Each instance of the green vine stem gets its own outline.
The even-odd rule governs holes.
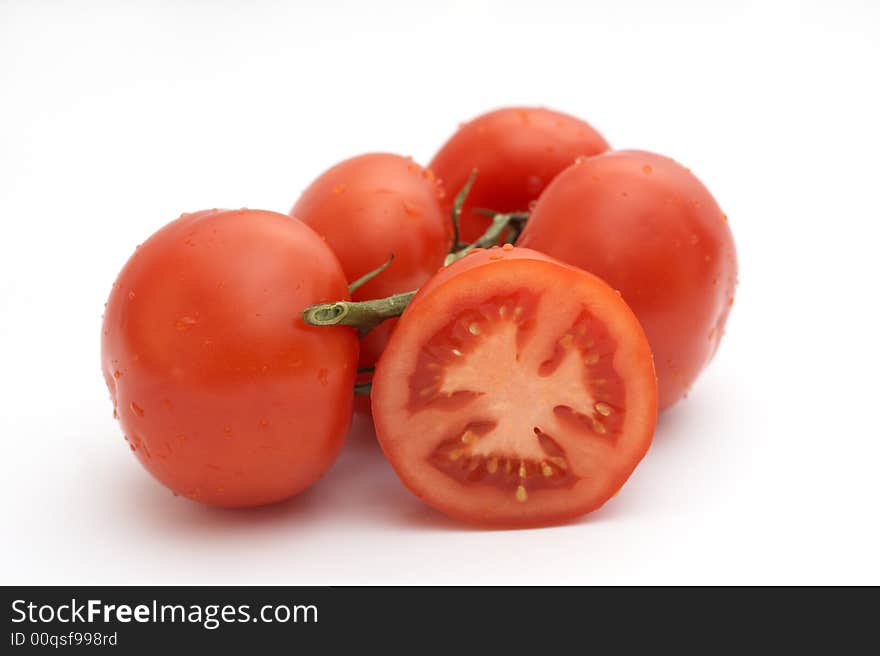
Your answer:
[[[386,319],[400,316],[415,294],[416,290],[408,292],[400,293],[384,298],[358,302],[348,301],[340,301],[318,304],[307,307],[302,314],[303,320],[308,324],[316,326],[349,326],[357,328],[360,336],[364,336],[373,328]]]
[[[498,240],[502,233],[513,221],[518,220],[524,215],[527,217],[526,213],[492,213],[492,222],[483,235],[471,244],[449,254],[444,261],[444,266],[448,265],[457,260],[463,257],[475,249],[480,248],[488,248],[497,244]]]
[[[302,313],[303,320],[308,324],[316,326],[347,326],[356,328],[361,337],[385,320],[401,315],[418,290],[413,290],[383,298],[364,301],[337,301],[309,306]],[[477,173],[475,168],[465,185],[455,198],[452,215],[454,229],[453,248],[444,261],[444,267],[465,256],[475,249],[495,246],[506,228],[510,228],[508,238],[518,235],[528,217],[528,212],[499,213],[483,209],[474,209],[475,213],[492,217],[492,222],[480,238],[468,245],[459,244],[459,220],[463,203],[473,183]],[[394,259],[393,253],[387,262],[351,284],[349,290],[353,291],[386,269]]]
[[[529,216],[529,213],[525,211],[519,212],[512,212],[505,214],[500,214],[492,210],[480,208],[474,208],[473,213],[488,217],[494,220],[499,216],[504,216],[508,217],[507,227],[509,228],[505,237],[505,243],[514,243],[525,226]],[[494,242],[485,244],[481,247],[490,247],[496,243]],[[484,239],[486,235],[484,234],[480,241]]]
[[[389,259],[375,269],[365,274],[352,283],[348,287],[349,293],[352,294],[363,285],[381,273],[391,265],[394,259],[394,253],[389,253]]]
[[[313,305],[306,308],[301,315],[306,324],[317,326],[350,326],[358,329],[358,333],[362,337],[384,320],[401,315],[418,290],[400,293],[384,298],[362,301],[338,301]],[[521,213],[494,214],[491,225],[481,237],[471,244],[448,255],[444,263],[445,266],[463,257],[475,249],[495,245],[502,232],[514,219],[520,217]]]
[[[463,205],[474,183],[478,171],[475,167],[472,171],[466,183],[455,197],[452,208],[453,238],[451,246],[450,253],[453,253],[467,245],[460,242],[460,218]]]

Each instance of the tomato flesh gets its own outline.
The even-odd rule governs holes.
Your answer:
[[[650,352],[640,326],[618,295],[599,280],[533,251],[509,248],[477,252],[448,267],[420,292],[403,317],[374,376],[373,411],[379,441],[403,481],[422,499],[453,516],[480,524],[517,526],[559,522],[597,508],[621,486],[649,446],[656,414],[656,388]]]

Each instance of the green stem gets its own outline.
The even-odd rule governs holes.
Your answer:
[[[517,214],[513,213],[501,214],[503,213],[495,213],[492,217],[492,222],[483,235],[471,244],[454,252],[449,254],[444,261],[444,265],[448,265],[457,260],[463,257],[475,249],[480,248],[487,248],[496,245],[501,234],[514,219]]]
[[[452,209],[453,237],[450,253],[454,253],[466,244],[460,243],[460,217],[463,205],[474,183],[478,170],[473,169],[466,183],[458,193],[454,200]]]
[[[400,316],[417,291],[411,291],[397,294],[384,298],[358,302],[346,301],[340,301],[318,304],[307,307],[302,314],[303,320],[310,325],[319,326],[334,326],[338,325],[356,327],[361,337],[365,335],[373,328],[386,319]]]
[[[302,313],[303,320],[308,324],[316,326],[350,326],[358,329],[358,333],[362,337],[384,320],[401,315],[418,290],[414,290],[383,298],[357,302],[353,301],[339,301],[308,306]],[[501,233],[508,227],[515,231],[521,227],[528,215],[522,212],[500,213],[491,212],[492,223],[480,238],[471,244],[458,249],[446,256],[445,266],[463,257],[475,249],[496,246]],[[366,275],[373,276],[390,263],[390,259],[384,266]],[[485,215],[489,210],[474,210]],[[473,181],[473,173],[468,184]]]
[[[505,243],[515,243],[523,229],[529,217],[529,213],[524,211],[510,212],[505,215],[509,217],[508,230],[505,239]],[[494,219],[500,214],[492,210],[480,208],[474,208],[473,213],[488,217]],[[494,243],[486,246],[494,245]]]
[[[375,269],[365,274],[349,285],[349,293],[352,294],[360,287],[388,268],[394,260],[394,253],[389,253],[389,259]]]

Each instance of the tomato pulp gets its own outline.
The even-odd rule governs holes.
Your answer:
[[[426,503],[454,517],[476,524],[513,527],[558,523],[596,509],[617,492],[649,448],[657,414],[656,383],[650,350],[639,322],[617,293],[597,277],[537,252],[508,246],[476,251],[440,271],[416,296],[401,318],[375,371],[371,401],[376,432],[383,450],[405,485]]]
[[[350,419],[358,349],[356,333],[350,328],[316,328],[305,324],[299,314],[310,304],[347,297],[347,283],[339,262],[320,237],[305,225],[282,214],[252,210],[215,210],[183,215],[154,234],[128,260],[114,284],[105,310],[102,344],[102,369],[126,440],[143,467],[174,492],[210,505],[230,507],[255,506],[285,499],[312,484],[333,462],[342,444]]]

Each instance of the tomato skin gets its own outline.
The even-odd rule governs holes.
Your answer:
[[[407,308],[375,369],[372,397],[373,419],[379,443],[404,485],[421,500],[451,517],[483,527],[518,528],[563,523],[599,508],[620,489],[650,447],[657,416],[656,378],[650,349],[639,322],[617,293],[597,277],[528,248],[495,248],[487,250],[479,249],[446,267],[423,286]],[[486,297],[531,285],[548,285],[553,290],[547,310],[563,295],[580,298],[583,293],[620,343],[614,355],[614,366],[626,375],[624,438],[614,447],[615,456],[595,464],[602,469],[566,489],[546,493],[536,492],[534,501],[517,503],[509,492],[476,487],[452,479],[426,462],[427,447],[416,444],[432,424],[411,424],[418,411],[413,411],[412,399],[420,396],[412,386],[414,364],[426,345],[430,332],[459,308],[485,307]],[[498,399],[502,407],[538,406],[548,401],[535,398],[509,398],[502,396]],[[468,414],[467,406],[439,417],[435,425],[450,426],[464,421],[461,416]],[[535,323],[539,332],[544,325],[556,322],[550,315],[539,315]],[[477,413],[469,419],[485,419]],[[497,372],[502,379],[507,372]]]
[[[584,160],[559,175],[538,200],[517,245],[537,249],[598,275],[619,291],[641,321],[653,350],[658,377],[661,409],[667,408],[683,397],[717,350],[734,296],[737,278],[737,260],[734,242],[727,219],[706,187],[687,169],[667,157],[640,151],[617,151]]]
[[[290,497],[312,484],[333,462],[343,442],[350,421],[358,345],[353,329],[306,326],[299,314],[307,305],[347,297],[347,283],[338,261],[315,232],[282,214],[253,210],[211,210],[182,216],[159,230],[134,252],[119,274],[106,305],[102,337],[102,368],[121,427],[132,450],[148,472],[176,493],[213,506],[244,507],[271,503]]]
[[[543,108],[523,107],[510,107],[489,112],[461,125],[458,130],[439,150],[429,166],[441,180],[447,190],[447,203],[450,208],[453,198],[465,184],[474,168],[478,169],[477,177],[464,205],[460,222],[462,240],[469,244],[481,236],[491,220],[471,212],[476,207],[502,212],[526,211],[551,180],[581,156],[590,156],[606,151],[609,146],[603,137],[588,123],[566,114]]]
[[[346,160],[334,166],[318,177],[303,193],[291,210],[291,215],[303,221],[321,235],[340,260],[348,280],[352,282],[386,262],[392,252],[395,259],[388,268],[354,292],[353,299],[359,301],[380,298],[418,288],[440,268],[451,245],[452,225],[450,216],[442,205],[444,191],[432,172],[416,164],[409,158],[387,153],[370,153]],[[395,322],[389,321],[373,330],[362,342],[360,366],[373,366],[382,351]]]

